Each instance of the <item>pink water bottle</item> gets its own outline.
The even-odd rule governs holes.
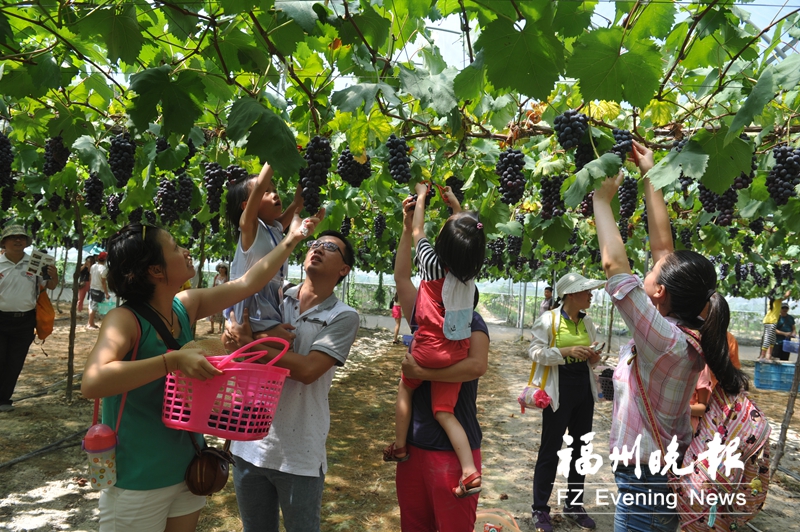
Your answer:
[[[89,469],[89,475],[92,488],[97,489],[106,489],[116,484],[116,456],[117,436],[114,430],[106,424],[97,424],[97,417],[98,401],[95,406],[94,424],[90,427],[82,443],[82,448],[88,453]]]

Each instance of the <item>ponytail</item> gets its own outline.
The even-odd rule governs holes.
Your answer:
[[[730,359],[727,338],[727,331],[730,319],[729,307],[724,297],[715,292],[709,300],[707,317],[699,330],[701,337],[701,344],[706,362],[721,386],[726,393],[733,394],[748,390],[749,386],[748,378],[741,370],[734,367]]]
[[[664,286],[670,298],[670,315],[678,319],[680,325],[700,331],[701,337],[701,344],[706,362],[726,393],[735,394],[748,389],[748,379],[741,371],[733,367],[729,357],[727,341],[727,330],[730,319],[729,307],[725,298],[716,292],[717,274],[709,260],[696,252],[687,250],[680,250],[667,255],[662,264],[658,283]],[[707,305],[708,314],[705,320],[699,317]]]

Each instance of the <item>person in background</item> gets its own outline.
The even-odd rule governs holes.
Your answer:
[[[213,280],[212,286],[217,286],[228,281],[228,266],[222,263],[219,263],[216,268],[217,273]],[[216,322],[220,324],[220,332],[222,331],[224,318],[221,312],[208,317],[208,321],[210,322],[210,328],[207,334],[214,334],[214,323]]]
[[[90,271],[95,262],[95,256],[92,255],[87,257],[80,271],[78,283],[79,287],[77,307],[78,312],[83,312],[83,304],[90,289],[90,280],[91,278]]]
[[[0,412],[9,412],[14,409],[12,397],[18,378],[22,370],[31,344],[34,339],[34,328],[36,324],[36,305],[39,292],[44,288],[53,289],[57,286],[58,273],[54,265],[47,266],[47,271],[50,278],[47,282],[41,276],[28,274],[30,256],[23,250],[33,242],[24,227],[18,225],[9,225],[4,229],[0,238],[0,247],[5,251],[0,257]]]
[[[540,303],[540,311],[539,316],[551,310],[556,307],[553,297],[553,287],[547,286],[544,290],[544,295],[545,299]]]
[[[794,339],[797,335],[795,323],[795,318],[789,314],[789,307],[788,303],[782,303],[781,310],[776,327],[776,338],[772,354],[772,359],[776,360],[789,361],[790,352],[783,350],[783,341]]]
[[[541,385],[545,370],[549,367],[545,390],[552,402],[542,410],[542,426],[541,441],[534,471],[532,508],[536,531],[549,532],[553,530],[548,502],[551,496],[559,462],[558,452],[561,448],[564,434],[568,431],[572,438],[573,456],[578,456],[581,443],[580,437],[592,431],[594,403],[598,393],[592,367],[601,360],[596,347],[597,329],[585,311],[591,306],[592,290],[605,286],[605,281],[588,279],[573,271],[561,277],[556,285],[560,304],[539,316],[533,326],[533,340],[529,348],[529,355],[537,365],[533,383]],[[563,516],[572,520],[585,530],[593,530],[597,524],[588,516],[583,506],[585,475],[578,474],[574,459],[570,464],[568,479],[568,503],[563,510]]]
[[[393,344],[398,344],[399,342],[398,337],[401,324],[402,310],[399,301],[399,297],[396,291],[390,305],[392,317],[395,321],[395,327],[394,331]]]
[[[758,360],[769,361],[772,359],[772,355],[773,347],[776,342],[776,327],[780,314],[783,299],[769,297],[768,310],[762,322],[764,327],[762,339],[762,346]],[[783,298],[786,299],[790,297],[791,292],[788,289]]]
[[[98,254],[96,263],[90,268],[90,294],[88,322],[86,328],[92,330],[100,329],[95,322],[98,305],[110,297],[107,284],[108,268],[106,264],[108,253],[104,251]]]

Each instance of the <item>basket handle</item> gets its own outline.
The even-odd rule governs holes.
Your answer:
[[[256,340],[238,349],[227,356],[216,365],[217,369],[221,369],[236,357],[244,355],[250,348],[256,345],[268,342],[275,342],[283,344],[283,349],[278,355],[266,364],[267,367],[274,365],[289,349],[289,342],[283,338],[273,337],[265,337]],[[268,351],[257,351],[259,352],[247,353],[254,355],[242,362],[244,363],[249,363],[257,360],[268,354]]]

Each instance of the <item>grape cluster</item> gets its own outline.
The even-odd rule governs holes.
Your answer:
[[[528,263],[528,265],[532,272],[535,272],[540,266],[541,268],[541,261],[538,259],[532,256]]]
[[[489,241],[487,245],[491,254],[485,258],[485,262],[488,267],[494,266],[499,268],[503,266],[504,262],[503,256],[506,248],[506,241],[502,237],[494,240]]]
[[[525,185],[525,179],[522,169],[524,166],[524,156],[520,150],[514,150],[510,148],[508,150],[500,154],[498,162],[495,171],[500,177],[500,191],[502,195],[501,201],[506,204],[513,205],[519,202],[524,193]]]
[[[720,196],[707,188],[701,183],[698,187],[699,195],[699,199],[701,203],[704,210],[709,213],[715,213],[717,210],[717,204],[720,198]]]
[[[133,170],[135,163],[135,155],[136,145],[132,142],[129,132],[118,135],[111,140],[111,144],[108,155],[108,162],[112,172],[117,180],[117,187],[123,188],[132,176]]]
[[[156,140],[156,152],[157,154],[167,150],[170,146],[166,138],[162,137],[158,137]]]
[[[541,180],[541,192],[542,204],[541,217],[545,220],[564,215],[566,209],[560,191],[562,185],[567,176],[565,175],[555,175],[553,176],[543,176]]]
[[[324,137],[314,136],[306,147],[304,156],[308,165],[300,169],[300,179],[305,211],[312,215],[316,214],[320,207],[320,188],[327,184],[328,174],[332,159],[332,151],[329,139]]]
[[[104,188],[102,182],[96,173],[91,173],[84,183],[84,195],[85,205],[89,211],[96,215],[101,214],[103,203],[103,194]]]
[[[718,196],[717,205],[717,209],[719,212],[716,222],[718,225],[723,227],[732,225],[733,219],[734,208],[737,200],[737,193],[735,188],[729,188],[720,196]]]
[[[794,150],[786,145],[782,145],[773,147],[773,155],[776,162],[769,174],[766,180],[766,185],[771,198],[774,200],[777,205],[783,205],[787,203],[789,198],[796,196],[795,186],[800,184],[800,148]]]
[[[691,229],[683,228],[679,234],[681,243],[682,243],[685,249],[692,250],[692,233]]]
[[[618,194],[620,206],[619,214],[621,218],[630,218],[636,209],[638,189],[637,180],[629,176],[625,177],[619,189]]]
[[[729,264],[726,262],[720,262],[719,265],[720,267],[719,280],[723,280],[727,278],[729,271]]]
[[[186,143],[188,148],[188,152],[184,159],[183,164],[184,162],[184,168],[188,167],[190,161],[198,151],[194,144],[193,139],[189,138]]]
[[[364,181],[370,177],[372,173],[370,159],[368,155],[365,164],[358,163],[347,146],[342,152],[337,163],[337,171],[343,180],[353,187],[358,188]]]
[[[123,193],[113,193],[108,196],[106,203],[106,211],[109,217],[112,222],[116,223],[118,217],[121,213],[120,203],[123,197]]]
[[[191,204],[194,187],[194,183],[191,177],[183,171],[177,176],[178,192],[175,202],[176,216],[180,216],[180,213],[189,211]]]
[[[751,161],[751,169],[750,173],[742,172],[734,180],[732,187],[737,190],[745,189],[754,181],[758,161],[755,149]],[[743,133],[740,137],[744,140],[749,140],[746,134]]]
[[[45,145],[44,163],[43,170],[44,174],[49,177],[60,171],[65,167],[71,151],[65,146],[61,134],[48,140]]]
[[[585,217],[588,218],[593,216],[593,200],[594,190],[585,195],[578,209],[581,214]]]
[[[391,175],[397,183],[402,184],[408,183],[411,177],[410,166],[410,158],[408,154],[409,150],[404,137],[398,138],[393,133],[387,141],[386,145],[390,153],[389,164],[389,171]]]
[[[370,263],[369,253],[369,249],[365,242],[362,242],[362,245],[358,248],[357,252],[357,256],[362,269],[367,270],[369,269]]]
[[[249,178],[249,173],[243,168],[237,165],[229,165],[226,169],[227,180],[228,184],[233,184]]]
[[[450,175],[445,182],[445,185],[451,188],[453,194],[459,202],[460,204],[463,203],[465,197],[462,188],[465,182],[454,175]]]
[[[753,237],[749,235],[745,235],[742,240],[741,245],[743,252],[748,254],[752,252],[752,247],[755,242]]]
[[[765,227],[763,218],[760,217],[750,222],[749,227],[755,235],[760,235],[764,231]]]
[[[202,223],[196,218],[192,218],[190,224],[192,231],[192,238],[195,239],[199,238],[200,233],[203,227]]]
[[[620,233],[623,243],[627,243],[629,236],[630,229],[629,222],[628,218],[620,217],[618,224],[619,229]]]
[[[587,116],[575,110],[570,109],[559,115],[554,120],[554,128],[557,139],[560,145],[567,150],[577,147],[581,144],[581,140],[588,128],[588,120]]]
[[[14,157],[10,141],[4,133],[0,132],[0,189],[2,189],[2,210],[6,211],[10,210],[15,182],[11,175],[11,168]]]
[[[179,217],[176,207],[178,192],[175,181],[162,177],[159,184],[155,200],[156,209],[163,224],[169,225],[176,221]]]
[[[349,217],[345,216],[345,217],[342,222],[339,230],[342,235],[346,237],[349,236],[352,227],[351,220]]]
[[[615,128],[611,131],[614,137],[615,143],[609,152],[616,154],[624,162],[627,158],[627,154],[631,152],[632,150],[633,137],[630,131]]]
[[[209,223],[210,229],[212,233],[219,233],[220,231],[220,217],[218,213],[217,215],[210,219]]]
[[[142,219],[144,211],[142,207],[137,207],[129,213],[129,223],[134,224],[142,223]]]
[[[506,239],[506,248],[510,257],[520,257],[521,251],[523,241],[522,237],[517,237],[510,234]]]
[[[150,210],[146,210],[142,213],[145,219],[149,225],[155,225],[157,220],[156,213]]]
[[[57,212],[62,204],[62,200],[61,196],[54,192],[49,196],[47,204],[47,209],[51,212]]]
[[[590,143],[582,143],[579,144],[574,156],[575,160],[576,171],[580,171],[584,166],[590,162],[595,159],[595,155],[593,147]]]
[[[378,214],[375,218],[373,224],[373,231],[376,239],[380,239],[382,236],[386,228],[386,220],[384,214]]]
[[[744,265],[740,263],[740,259],[737,258],[734,268],[734,272],[737,282],[742,282],[747,280],[749,274],[750,268],[747,264]]]
[[[226,172],[217,162],[205,163],[204,177],[203,177],[207,195],[207,199],[211,212],[215,213],[219,212],[221,201],[223,186],[227,176]]]

